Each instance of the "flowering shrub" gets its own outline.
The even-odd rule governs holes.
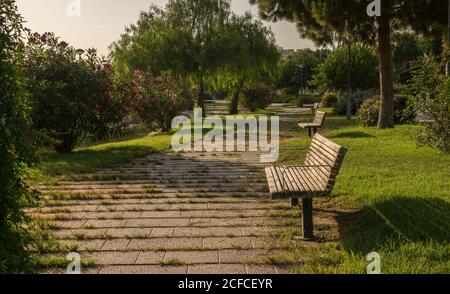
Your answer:
[[[183,111],[194,108],[194,96],[190,86],[187,81],[181,78],[168,75],[154,77],[148,73],[144,73],[137,71],[135,73],[135,83],[137,83],[138,91],[135,107],[135,109],[140,118],[149,126],[155,126],[165,131],[171,130],[171,123],[174,117],[180,115]]]
[[[54,139],[54,147],[59,152],[70,152],[81,142],[87,138],[99,139],[119,133],[124,127],[123,122],[130,109],[132,86],[128,83],[116,81],[110,66],[102,59],[98,57],[95,49],[83,50],[73,48],[65,42],[60,42],[53,33],[37,34],[30,35],[25,51],[24,64],[24,71],[28,81],[27,85],[32,103],[32,118],[35,128],[46,131],[50,137]]]

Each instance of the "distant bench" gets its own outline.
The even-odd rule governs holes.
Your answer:
[[[308,239],[313,239],[313,205],[312,198],[319,197],[329,196],[332,191],[334,184],[347,150],[319,134],[316,133],[307,154],[304,166],[267,167],[265,170],[270,192],[273,199],[278,199],[291,198],[291,205],[298,205],[298,199],[302,197],[302,206],[303,238]]]
[[[313,116],[319,108],[320,104],[321,103],[315,103],[313,104],[306,104],[302,105],[302,107],[307,108],[309,108],[312,112]]]
[[[309,123],[300,123],[299,126],[300,127],[304,129],[308,129],[308,133],[310,138],[312,135],[312,130],[315,135],[318,129],[322,128],[325,121],[326,115],[326,113],[324,112],[317,111],[314,118],[313,122]]]

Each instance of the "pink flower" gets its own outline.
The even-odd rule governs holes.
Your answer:
[[[136,69],[134,71],[134,76],[139,78],[140,77],[142,76],[142,72],[140,70]]]

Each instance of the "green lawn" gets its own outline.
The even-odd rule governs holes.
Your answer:
[[[348,148],[348,152],[334,191],[332,201],[326,205],[333,207],[353,208],[352,212],[339,214],[338,219],[341,241],[322,244],[318,248],[307,251],[312,261],[298,268],[298,272],[341,273],[364,273],[366,269],[366,255],[371,252],[378,252],[382,259],[382,272],[387,273],[450,273],[450,155],[440,153],[428,147],[417,147],[412,137],[417,128],[416,126],[398,126],[394,129],[382,130],[352,126],[341,117],[328,117],[325,134],[334,141]],[[290,150],[288,154],[282,154],[285,162],[298,162],[302,160],[303,155],[293,156]],[[285,146],[308,146],[310,140],[289,140]],[[303,248],[297,248],[299,254],[305,253]]]
[[[324,135],[349,149],[348,153],[331,199],[327,203],[328,209],[337,211],[340,239],[332,242],[320,242],[313,246],[305,247],[287,237],[284,241],[292,248],[295,258],[308,260],[297,268],[297,272],[318,273],[365,273],[367,254],[374,251],[382,256],[382,272],[387,273],[450,273],[450,155],[440,153],[428,147],[417,147],[412,137],[418,127],[407,125],[381,131],[374,128],[363,128],[340,117],[328,116]],[[42,154],[42,162],[36,169],[41,177],[50,179],[54,176],[90,172],[154,152],[161,152],[169,149],[171,135],[159,135],[83,148],[69,155]],[[295,124],[281,126],[283,146],[308,146],[310,141],[307,137],[305,131],[298,130]],[[282,152],[281,161],[287,163],[301,163],[305,155],[300,152]],[[294,232],[297,228],[286,228]]]

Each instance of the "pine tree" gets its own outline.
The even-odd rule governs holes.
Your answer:
[[[285,19],[296,23],[301,37],[314,40],[318,45],[332,44],[338,38],[348,34],[355,41],[377,45],[379,62],[380,78],[381,107],[378,125],[379,128],[389,128],[394,126],[393,94],[393,71],[391,62],[392,58],[391,36],[393,31],[411,29],[416,32],[441,38],[447,29],[447,0],[380,0],[380,16],[368,16],[368,5],[377,2],[356,0],[249,0],[253,4],[257,4],[263,18],[274,21]]]

